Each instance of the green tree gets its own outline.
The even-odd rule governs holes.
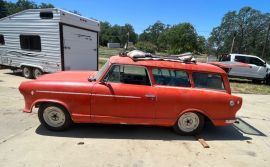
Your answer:
[[[7,15],[7,10],[5,1],[1,0],[0,1],[0,18],[6,17]]]
[[[135,43],[137,42],[138,35],[135,32],[133,26],[129,24],[125,24],[124,26],[117,25],[113,25],[113,26],[108,22],[101,22],[100,27],[101,25],[100,40],[100,45],[105,46],[106,46],[108,42],[120,43],[123,47],[126,43],[128,39],[128,33],[129,35],[129,41]]]
[[[175,25],[170,28],[161,35],[159,39],[159,42],[165,46],[170,54],[177,54],[185,52],[193,52],[198,50],[198,36],[196,32],[194,27],[189,23],[180,23],[182,24]]]
[[[244,7],[239,11],[233,11],[226,13],[222,19],[221,23],[218,27],[214,27],[208,40],[208,51],[216,54],[220,54],[229,53],[231,49],[233,39],[235,38],[234,47],[233,45],[232,51],[237,53],[250,54],[260,56],[262,53],[262,51],[265,41],[267,29],[270,22],[270,13],[263,13],[250,7]],[[270,46],[267,46],[266,51],[266,55],[270,55]]]
[[[141,35],[140,33],[139,40],[140,41],[145,41],[150,42],[155,45],[159,47],[159,48],[163,46],[160,46],[158,40],[161,35],[169,28],[169,25],[166,25],[160,21],[157,21],[157,22],[152,25],[150,25],[146,30],[145,29]]]
[[[48,4],[46,3],[40,3],[42,4],[38,5],[38,8],[42,8],[40,9],[45,8],[54,8],[54,5],[53,5],[49,3]]]

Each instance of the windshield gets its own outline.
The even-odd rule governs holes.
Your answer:
[[[97,80],[99,80],[103,73],[105,72],[109,65],[109,60],[107,60],[107,61],[98,72],[98,73],[95,78]]]

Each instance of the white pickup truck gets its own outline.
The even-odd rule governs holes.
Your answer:
[[[256,56],[240,54],[231,54],[223,56],[222,56],[219,61],[220,62],[211,62],[211,64],[216,65],[220,67],[225,69],[229,69],[227,70],[229,77],[233,77],[240,78],[249,79],[256,83],[260,83],[264,81],[268,84],[270,84],[270,65],[266,63],[267,62]]]

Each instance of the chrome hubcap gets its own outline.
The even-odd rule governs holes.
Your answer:
[[[24,74],[27,78],[30,74],[30,70],[28,68],[24,68],[23,71]]]
[[[36,78],[40,76],[41,75],[41,71],[39,69],[35,69],[34,73],[35,77]]]
[[[64,112],[60,109],[56,107],[52,107],[54,106],[50,107],[49,107],[44,110],[43,115],[44,120],[49,126],[54,127],[61,127],[65,122],[65,116]]]
[[[178,120],[178,125],[179,129],[185,132],[191,132],[195,130],[199,125],[199,118],[197,114],[190,112],[186,113],[184,113]]]

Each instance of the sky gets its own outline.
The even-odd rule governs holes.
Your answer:
[[[94,18],[100,21],[107,21],[114,25],[114,24],[123,25],[126,23],[133,25],[136,33],[142,33],[148,26],[153,24],[158,20],[166,24],[172,25],[184,22],[190,22],[196,29],[199,34],[208,38],[213,28],[219,25],[224,14],[229,11],[238,10],[245,6],[249,6],[253,8],[261,11],[264,13],[270,13],[270,0],[112,0],[74,0],[76,1],[68,0],[33,0],[34,2],[39,3],[43,2],[52,4],[56,7],[68,10],[78,10],[84,17]],[[17,0],[10,0],[14,2]]]

